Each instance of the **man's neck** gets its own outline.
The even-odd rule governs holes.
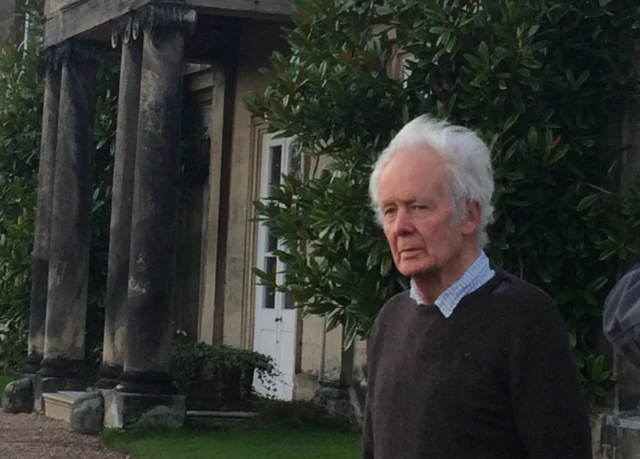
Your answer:
[[[460,256],[451,265],[440,270],[434,271],[424,275],[420,275],[413,277],[414,284],[423,300],[426,304],[434,304],[437,298],[460,278],[478,258],[481,252],[479,248],[475,247],[474,249],[461,252]]]

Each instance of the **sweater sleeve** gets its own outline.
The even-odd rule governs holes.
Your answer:
[[[515,315],[512,327],[512,352],[510,362],[510,384],[512,408],[517,429],[521,439],[529,454],[529,459],[592,459],[589,418],[576,362],[563,321],[554,303],[543,292],[536,292],[532,297],[532,304],[524,313]]]
[[[374,450],[373,435],[371,421],[371,412],[370,407],[367,401],[365,408],[363,428],[362,445],[362,459],[374,459]]]
[[[362,459],[374,459],[374,442],[372,425],[370,395],[373,390],[374,376],[371,370],[372,368],[372,355],[373,341],[376,330],[376,325],[374,325],[367,344],[366,363],[367,394],[366,398],[363,423],[362,446]]]

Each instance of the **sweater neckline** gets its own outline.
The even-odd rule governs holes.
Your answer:
[[[506,278],[505,271],[498,267],[492,263],[490,263],[490,267],[494,270],[495,273],[493,277],[478,289],[466,295],[462,298],[451,316],[451,317],[455,317],[457,310],[467,304],[468,300],[476,297],[477,296],[482,296],[486,294],[489,294],[494,291],[497,286]],[[416,309],[429,313],[439,313],[444,318],[443,314],[435,304],[419,304],[412,300],[411,301]],[[406,291],[407,297],[410,291]]]

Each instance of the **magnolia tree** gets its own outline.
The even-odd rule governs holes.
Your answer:
[[[633,251],[632,238],[640,223],[640,193],[637,187],[618,194],[616,165],[622,153],[615,127],[625,99],[638,85],[627,50],[640,31],[640,13],[634,1],[554,0],[513,1],[505,0],[398,0],[377,1],[307,0],[294,2],[293,27],[284,31],[291,51],[273,55],[267,91],[246,97],[245,103],[254,115],[267,121],[271,131],[293,138],[311,166],[286,176],[281,185],[273,187],[269,198],[256,203],[259,218],[284,242],[276,255],[286,264],[285,282],[275,287],[290,293],[306,312],[328,317],[330,327],[344,325],[347,346],[357,336],[366,337],[383,302],[408,283],[394,268],[381,230],[376,226],[367,196],[368,178],[374,160],[399,128],[416,115],[427,113],[473,128],[491,148],[496,180],[495,220],[490,229],[489,256],[499,265],[547,290],[561,309],[582,371],[587,395],[591,402],[606,391],[611,377],[593,351],[604,298],[620,264]],[[275,274],[255,270],[262,282],[275,285]]]

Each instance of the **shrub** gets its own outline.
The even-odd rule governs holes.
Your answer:
[[[200,342],[183,340],[180,336],[173,343],[171,366],[171,374],[179,391],[187,395],[189,405],[200,409],[237,408],[251,399],[254,376],[267,388],[272,387],[273,379],[277,374],[272,358],[257,352],[223,345],[215,346]],[[205,407],[206,403],[213,406]]]
[[[295,2],[294,27],[285,32],[291,52],[273,55],[267,91],[246,97],[245,103],[255,116],[265,119],[272,131],[294,139],[312,164],[310,177],[293,174],[272,190],[270,198],[256,203],[258,216],[286,246],[276,254],[287,266],[284,283],[276,288],[291,292],[306,312],[328,316],[330,326],[344,325],[347,346],[357,336],[366,337],[382,303],[407,283],[391,265],[388,249],[368,207],[367,181],[374,159],[403,124],[419,114],[429,113],[472,128],[491,146],[496,182],[495,223],[488,229],[492,240],[487,252],[497,264],[545,289],[560,307],[582,372],[585,391],[591,404],[611,387],[610,374],[594,351],[604,296],[613,282],[620,263],[636,250],[633,240],[640,225],[640,188],[634,187],[620,194],[616,173],[622,150],[614,116],[639,83],[627,51],[640,30],[640,12],[633,1],[534,0],[526,3],[506,0],[399,0],[375,1],[312,0]],[[394,72],[400,53],[408,53],[403,72]],[[257,271],[264,284],[275,284],[273,276]],[[316,170],[319,160],[329,165],[321,171]]]

